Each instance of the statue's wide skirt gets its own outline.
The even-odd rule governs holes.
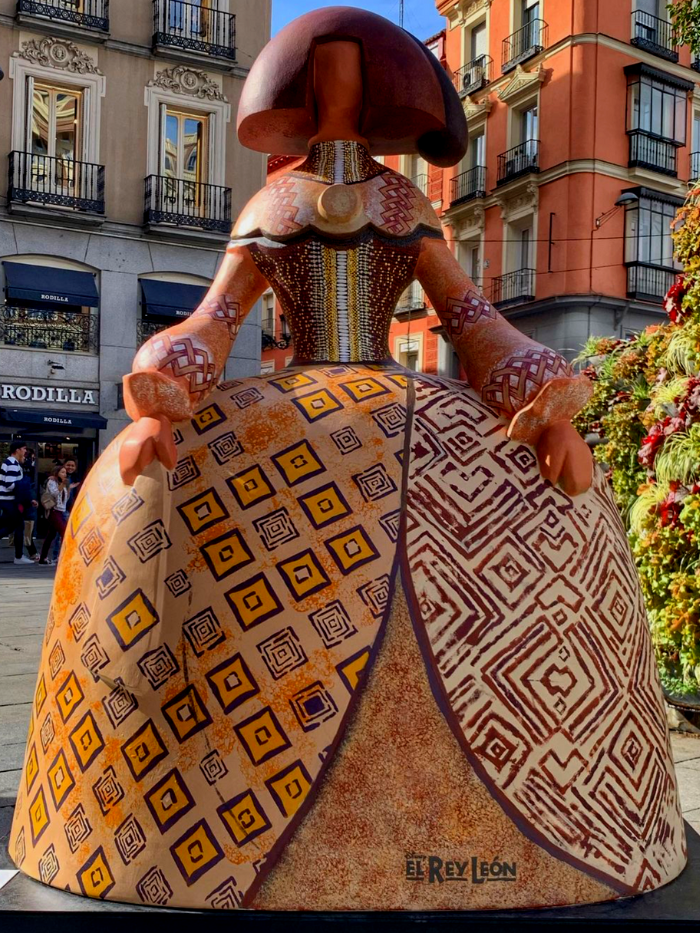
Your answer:
[[[672,881],[686,864],[684,834],[659,682],[635,570],[616,510],[599,472],[589,493],[573,500],[541,479],[532,450],[514,443],[469,386],[386,366],[318,366],[220,385],[191,422],[177,426],[178,465],[170,475],[156,463],[129,489],[118,478],[118,437],[89,474],[70,517],[48,621],[10,847],[18,868],[49,885],[94,897],[173,907],[333,910],[510,908],[584,903],[639,893]]]

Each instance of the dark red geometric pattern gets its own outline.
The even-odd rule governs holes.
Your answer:
[[[209,317],[214,320],[226,324],[231,338],[234,339],[238,333],[242,319],[240,303],[236,301],[229,295],[220,295],[213,298],[205,299],[195,313],[197,317]]]
[[[296,186],[293,178],[286,176],[275,182],[266,189],[264,230],[272,235],[283,236],[291,234],[302,228],[296,219],[299,212],[299,207],[295,206]]]
[[[520,410],[539,392],[546,383],[555,378],[572,376],[572,370],[567,361],[554,351],[544,347],[536,347],[518,351],[509,358],[507,362],[500,366],[491,373],[489,382],[482,389],[482,400],[502,416],[511,417]]]
[[[379,194],[382,200],[381,207],[381,218],[388,231],[393,234],[399,236],[407,234],[412,230],[415,220],[415,204],[418,194],[418,189],[406,178],[400,175],[391,173],[383,178]]]
[[[484,298],[476,294],[468,293],[463,300],[448,298],[446,310],[440,314],[440,318],[450,338],[456,338],[463,334],[468,325],[474,324],[483,319],[495,320],[497,316],[496,309]]]
[[[466,753],[498,801],[526,832],[559,857],[602,878],[613,887],[629,894],[660,885],[677,875],[685,860],[684,834],[663,703],[637,575],[614,502],[599,469],[592,490],[572,501],[541,478],[531,450],[504,439],[477,393],[436,378],[418,377],[407,490],[407,555],[416,611],[426,632],[431,660]],[[512,369],[518,380],[525,365],[534,378],[549,361],[532,353]]]
[[[165,334],[152,338],[148,345],[149,355],[159,371],[166,371],[175,378],[183,378],[187,380],[189,393],[195,401],[207,394],[216,381],[216,368],[214,360],[208,348],[201,343],[197,344],[192,337],[170,337]]]

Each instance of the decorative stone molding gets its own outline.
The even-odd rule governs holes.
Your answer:
[[[25,41],[20,50],[13,53],[13,58],[21,58],[33,64],[53,68],[80,75],[91,74],[103,76],[93,59],[70,40],[52,37],[43,38]]]
[[[471,19],[478,14],[485,10],[488,11],[494,0],[465,0],[461,0],[446,14],[451,29],[459,26],[463,26]]]
[[[485,215],[486,209],[482,198],[450,209],[456,212],[443,220],[444,224],[452,227],[454,234],[454,239],[458,241],[468,239],[472,239],[484,233],[485,229]]]
[[[486,97],[475,103],[468,96],[464,100],[464,109],[468,127],[470,131],[476,126],[485,121],[492,108],[493,104],[492,100]]]
[[[512,105],[519,99],[525,98],[537,90],[544,81],[548,73],[541,64],[537,71],[529,72],[525,71],[521,65],[518,65],[513,73],[510,81],[497,93],[500,100]]]
[[[187,65],[179,65],[170,69],[166,69],[157,73],[154,79],[148,82],[148,86],[161,88],[177,94],[185,94],[203,100],[228,102],[218,84],[214,81],[202,70],[193,68]]]
[[[539,195],[538,185],[530,178],[523,186],[519,187],[514,191],[495,193],[495,199],[501,211],[501,219],[505,222],[510,222],[535,211],[538,205]]]

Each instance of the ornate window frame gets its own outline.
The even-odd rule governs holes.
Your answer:
[[[160,68],[145,88],[144,103],[148,110],[147,159],[147,175],[159,175],[162,127],[161,112],[162,105],[179,107],[207,114],[209,119],[209,159],[207,183],[225,187],[226,167],[226,128],[231,119],[231,107],[220,86],[213,77],[197,67],[183,64],[167,68]]]
[[[32,79],[39,79],[55,85],[79,88],[83,93],[83,140],[82,161],[100,165],[101,99],[105,96],[106,82],[105,77],[90,54],[69,40],[52,37],[41,37],[23,41],[20,50],[14,52],[9,62],[9,76],[13,83],[11,149],[19,151],[27,151],[27,127],[29,112],[28,90]]]

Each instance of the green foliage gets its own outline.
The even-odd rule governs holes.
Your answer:
[[[590,339],[578,361],[588,363],[587,372],[594,381],[594,395],[574,423],[585,437],[597,436],[595,458],[607,468],[613,491],[627,527],[633,556],[639,573],[661,676],[668,693],[675,696],[700,695],[700,187],[691,191],[673,226],[676,252],[686,268],[670,291],[666,301],[669,322],[650,328],[632,340]],[[697,3],[674,5],[680,18],[692,11],[697,23],[698,54],[700,58],[700,11]],[[690,19],[677,20],[687,31]]]
[[[675,38],[678,43],[688,45],[695,56],[700,56],[700,5],[697,0],[676,0],[676,2],[667,4],[667,9],[674,27]]]

